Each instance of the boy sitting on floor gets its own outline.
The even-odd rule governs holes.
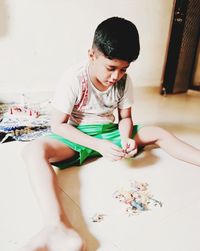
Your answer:
[[[41,138],[30,143],[24,150],[24,157],[28,170],[31,182],[37,197],[43,215],[45,226],[44,230],[23,249],[27,251],[32,251],[39,247],[46,247],[52,251],[80,251],[83,247],[83,242],[80,236],[72,227],[61,205],[58,194],[56,175],[52,168],[52,164],[62,168],[72,165],[79,165],[83,163],[85,159],[95,156],[102,156],[110,160],[115,161],[125,158],[133,157],[137,152],[138,147],[142,147],[149,144],[155,144],[171,155],[176,158],[195,165],[200,166],[200,151],[193,147],[179,140],[175,136],[163,129],[155,126],[147,126],[135,125],[131,117],[131,108],[133,104],[133,95],[132,84],[130,79],[126,72],[131,63],[137,59],[140,50],[139,37],[137,29],[133,23],[122,18],[116,17],[112,17],[99,24],[95,32],[92,48],[88,52],[88,61],[70,69],[65,73],[54,97],[51,127],[53,133],[47,137]],[[119,122],[115,125],[113,111],[118,108]]]

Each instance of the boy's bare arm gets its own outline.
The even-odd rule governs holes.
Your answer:
[[[98,152],[103,156],[113,160],[117,160],[124,156],[122,149],[120,148],[114,144],[106,140],[96,138],[88,135],[82,132],[73,126],[67,123],[68,119],[69,119],[70,115],[66,114],[55,109],[52,112],[51,127],[53,132],[73,142],[84,146],[92,149]]]
[[[122,142],[123,141],[128,139],[126,138],[130,138],[132,134],[133,127],[133,123],[131,115],[131,108],[126,108],[128,109],[118,109],[119,119],[119,129],[121,137]]]
[[[94,149],[97,148],[94,146],[98,145],[99,141],[99,139],[97,139],[86,134],[77,129],[73,126],[69,124],[67,124],[68,118],[69,120],[70,115],[66,114],[55,109],[53,109],[51,119],[51,128],[53,132],[75,143],[86,146],[86,147]]]
[[[126,108],[128,109],[118,109],[119,117],[119,128],[121,139],[121,143],[125,153],[126,153],[125,158],[128,158],[134,156],[137,152],[137,147],[136,143],[134,139],[132,139],[133,123],[131,115],[131,108]]]

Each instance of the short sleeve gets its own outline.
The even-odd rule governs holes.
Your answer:
[[[79,82],[77,77],[71,72],[67,72],[65,73],[64,73],[57,87],[53,96],[52,105],[54,107],[60,111],[67,114],[71,114],[73,108],[78,96],[79,90]]]
[[[125,86],[124,93],[120,100],[118,104],[118,106],[120,109],[124,109],[128,108],[132,106],[134,101],[133,94],[133,84],[131,78],[127,75]]]

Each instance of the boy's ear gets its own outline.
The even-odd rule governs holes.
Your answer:
[[[94,60],[95,58],[95,52],[93,48],[92,48],[88,50],[88,55],[90,60]]]

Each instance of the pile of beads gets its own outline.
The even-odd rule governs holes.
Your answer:
[[[140,213],[140,212],[149,210],[153,206],[157,206],[162,207],[162,203],[153,197],[153,196],[148,190],[148,184],[143,182],[139,182],[133,181],[135,182],[131,182],[131,186],[130,190],[126,190],[122,189],[119,190],[114,193],[114,198],[128,206],[126,208],[126,210],[129,216]]]

